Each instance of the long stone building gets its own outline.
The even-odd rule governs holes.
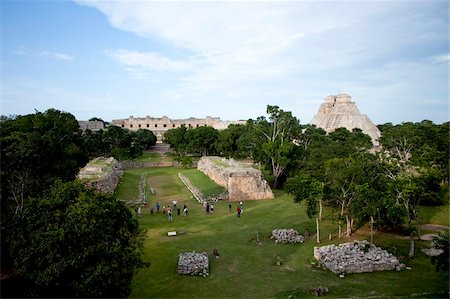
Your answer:
[[[112,120],[111,125],[117,126],[135,131],[139,129],[146,129],[152,131],[157,137],[157,141],[162,141],[164,133],[171,129],[177,128],[184,126],[187,128],[195,128],[203,126],[209,126],[222,131],[232,124],[245,124],[245,121],[223,121],[218,117],[208,117],[199,119],[195,118],[181,119],[170,119],[169,117],[165,116],[158,118],[147,116],[144,118],[137,118],[130,116],[129,118]]]
[[[321,105],[317,114],[312,119],[311,124],[323,129],[328,133],[342,127],[351,131],[352,129],[357,128],[361,129],[364,133],[370,136],[374,145],[379,146],[379,139],[381,136],[381,132],[366,115],[360,113],[356,105],[352,100],[350,96],[346,94],[340,94],[336,95],[329,95]]]

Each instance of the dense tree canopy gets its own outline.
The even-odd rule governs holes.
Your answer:
[[[82,135],[77,121],[73,115],[51,109],[43,113],[38,112],[34,114],[22,116],[4,121],[0,126],[1,150],[1,180],[2,214],[12,212],[16,213],[22,208],[25,198],[31,195],[35,196],[40,194],[57,179],[69,181],[74,179],[80,167],[84,165],[88,159],[87,155],[82,150]]]
[[[141,237],[136,220],[132,218],[131,212],[124,204],[113,197],[88,190],[78,183],[64,183],[58,182],[41,198],[35,198],[27,202],[22,212],[14,221],[12,232],[9,236],[10,250],[15,269],[27,280],[27,288],[30,293],[24,295],[48,297],[125,297],[130,294],[130,285],[133,273],[138,269],[145,266],[140,255]]]
[[[50,108],[47,112],[9,118],[3,117],[0,123],[1,153],[1,257],[2,271],[10,271],[25,284],[23,288],[13,288],[13,292],[28,291],[21,294],[14,293],[10,294],[14,296],[99,297],[125,297],[129,292],[131,278],[134,271],[143,265],[139,251],[139,231],[127,208],[110,196],[100,195],[87,190],[75,183],[66,183],[74,180],[79,168],[85,165],[90,155],[109,154],[118,149],[123,149],[126,156],[136,155],[155,140],[148,132],[131,132],[115,126],[95,133],[88,130],[83,133],[73,115]],[[8,284],[2,281],[2,287]]]

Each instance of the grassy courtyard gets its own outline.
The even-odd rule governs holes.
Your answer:
[[[150,267],[137,273],[133,281],[131,298],[284,298],[313,297],[310,289],[320,286],[325,286],[330,290],[329,297],[391,297],[395,296],[412,297],[448,297],[449,284],[447,273],[435,272],[434,267],[420,249],[429,247],[430,242],[422,241],[416,242],[417,251],[414,260],[406,258],[408,251],[408,240],[397,236],[378,233],[374,238],[375,244],[395,253],[412,270],[347,275],[345,278],[340,278],[328,271],[313,267],[313,247],[317,245],[313,236],[302,244],[292,245],[277,245],[269,237],[273,228],[293,228],[302,233],[308,230],[314,233],[315,227],[314,222],[306,217],[303,205],[295,204],[289,195],[281,191],[275,191],[276,198],[272,200],[248,201],[244,202],[244,211],[240,220],[235,216],[236,203],[233,203],[233,210],[228,212],[228,202],[216,202],[214,214],[206,214],[184,186],[177,176],[180,171],[189,177],[194,184],[206,185],[209,190],[213,184],[195,170],[185,170],[180,168],[128,169],[116,193],[119,198],[130,199],[137,195],[137,185],[141,174],[145,173],[149,183],[157,193],[150,198],[150,206],[158,201],[162,205],[170,205],[173,199],[177,199],[181,208],[185,203],[190,210],[187,218],[175,214],[173,222],[169,222],[166,215],[158,214],[151,216],[149,207],[143,211],[143,217],[139,221],[142,228],[146,230],[144,259],[151,263]],[[200,277],[180,276],[176,274],[178,254],[187,251],[208,252],[210,259],[210,276],[206,278]],[[337,226],[326,209],[326,218],[321,225],[322,245],[340,242],[336,237]],[[352,237],[359,240],[369,238],[367,230],[363,228]],[[180,234],[175,237],[167,237],[167,231],[176,231]],[[220,258],[214,259],[211,252],[215,249],[219,250]],[[427,219],[434,219],[433,211],[427,211]],[[441,209],[438,219],[444,219],[445,209]],[[328,241],[329,233],[333,233],[333,241]],[[448,205],[446,223],[436,223],[448,225]]]

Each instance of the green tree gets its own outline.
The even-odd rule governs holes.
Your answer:
[[[239,150],[238,143],[239,138],[243,135],[246,130],[245,125],[236,125],[232,124],[226,129],[219,132],[219,136],[216,147],[218,152],[222,155],[229,157],[241,157]]]
[[[203,126],[201,127],[193,128],[187,130],[186,134],[186,138],[188,142],[188,149],[191,153],[199,155],[206,156],[212,154],[216,152],[215,146],[219,138],[219,134],[217,130],[209,126]]]
[[[156,144],[157,138],[154,134],[154,133],[149,130],[143,129],[138,129],[132,136],[132,138],[134,142],[139,144],[143,149],[147,150],[152,146]]]
[[[448,272],[450,264],[449,261],[450,254],[449,250],[450,244],[450,235],[447,231],[447,233],[439,233],[439,235],[433,238],[433,248],[440,250],[444,251],[443,252],[437,256],[434,256],[430,259],[432,260],[432,264],[436,266],[436,271],[443,270]]]
[[[49,109],[44,113],[38,112],[32,114],[9,119],[0,124],[1,160],[1,180],[2,214],[3,221],[9,212],[18,213],[22,208],[25,200],[29,195],[38,196],[57,179],[69,181],[74,179],[80,166],[84,165],[87,161],[87,156],[82,150],[83,143],[78,123],[73,115],[53,109]]]
[[[171,129],[167,131],[164,135],[164,142],[169,144],[171,148],[175,150],[179,155],[183,155],[187,154],[187,145],[186,132],[187,130],[185,126],[181,126],[181,127],[175,129]]]
[[[22,212],[15,219],[12,232],[8,237],[10,241],[10,249],[15,268],[26,280],[29,291],[28,296],[57,297],[125,297],[129,295],[132,276],[139,269],[146,266],[141,257],[142,235],[138,228],[138,224],[127,207],[123,203],[109,195],[101,194],[84,188],[80,183],[74,182],[66,183],[58,182],[41,198],[36,198],[27,202]]]
[[[322,182],[319,181],[308,175],[300,175],[287,179],[285,186],[286,191],[294,196],[294,202],[299,203],[305,200],[307,208],[306,211],[307,216],[311,219],[314,217],[316,218],[316,231],[317,243],[320,243],[320,231],[319,222],[322,216],[322,208],[323,186]],[[318,216],[317,209],[318,204],[320,210]]]
[[[264,118],[259,118],[255,126],[256,132],[264,136],[263,151],[267,159],[265,162],[269,162],[274,178],[274,187],[277,188],[279,184],[279,180],[286,168],[292,161],[292,155],[295,148],[293,141],[300,133],[301,128],[298,119],[291,114],[293,113],[284,111],[277,106],[267,105],[267,112],[269,115],[269,122]]]

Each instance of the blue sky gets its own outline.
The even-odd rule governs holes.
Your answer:
[[[449,120],[448,98],[449,46],[448,1],[226,1],[31,1],[2,0],[1,4],[1,115],[26,114],[54,108],[69,112],[82,121],[95,116],[108,120],[120,118],[168,115],[173,118],[216,116],[230,120],[254,118],[264,115],[267,103],[292,112],[303,123],[309,123],[327,94],[349,93],[362,112],[376,123],[430,120],[439,123]]]

